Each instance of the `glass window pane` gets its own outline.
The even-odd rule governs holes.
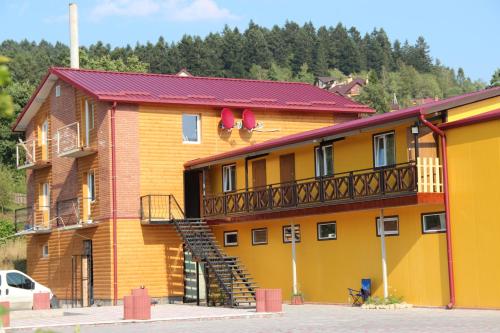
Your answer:
[[[398,217],[386,217],[388,218],[384,218],[384,227],[385,235],[398,235],[399,233],[399,225],[398,221],[399,221]],[[381,236],[381,230],[380,219],[378,216],[376,220],[377,230],[377,236]]]
[[[199,142],[198,123],[198,115],[183,114],[182,118],[183,134],[183,141],[186,142]]]
[[[227,246],[234,246],[238,245],[238,234],[236,231],[233,231],[229,232],[224,232],[224,245]]]
[[[31,289],[31,280],[21,274],[13,272],[14,273],[7,273],[6,279],[8,285],[15,288],[30,289]]]
[[[423,218],[423,223],[424,233],[429,233],[446,231],[446,224],[445,215],[444,213],[440,213],[438,214],[432,214],[424,215]]]
[[[318,239],[322,240],[325,239],[336,239],[336,223],[332,222],[334,223],[324,223],[318,224]]]
[[[334,172],[333,167],[333,148],[330,144],[330,146],[327,146],[323,147],[324,170],[324,175],[326,176],[329,175],[333,175]]]
[[[394,134],[387,134],[386,137],[386,165],[393,165],[396,163],[395,156]]]
[[[284,226],[283,229],[283,242],[286,243],[291,243],[292,241],[292,230],[290,225],[288,226]],[[296,242],[300,242],[301,237],[300,236],[300,225],[294,225],[294,230],[295,240]]]
[[[267,244],[267,229],[263,228],[265,229],[258,229],[252,230],[252,242],[254,245],[259,244]]]
[[[316,147],[315,150],[315,173],[316,177],[318,177],[322,175],[321,168],[321,162],[322,164],[321,158],[320,151],[319,147]]]

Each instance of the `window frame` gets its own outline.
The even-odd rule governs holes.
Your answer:
[[[384,216],[384,222],[386,222],[386,220],[396,220],[397,230],[396,232],[392,231],[391,231],[388,235],[387,230],[385,230],[385,226],[384,224],[385,237],[399,236],[400,234],[399,220],[399,216],[397,215],[393,215],[391,216]],[[375,217],[376,236],[379,237],[382,235],[379,232],[379,224],[380,216]]]
[[[372,149],[373,165],[374,169],[376,169],[388,167],[393,166],[397,164],[396,159],[396,137],[395,130],[391,130],[389,131],[378,133],[376,133],[372,135]],[[377,147],[377,139],[378,137],[382,137],[386,138],[389,135],[393,135],[394,154],[393,159],[394,157],[394,163],[390,164],[389,164],[387,160],[388,155],[387,152],[387,139],[384,139],[385,145],[385,149],[386,153],[385,156],[385,160],[386,160],[384,165],[377,165],[378,160]]]
[[[263,245],[267,245],[268,243],[268,228],[266,227],[262,227],[264,228],[256,228],[251,230],[252,236],[252,245],[254,246]],[[266,237],[266,238],[265,242],[255,242],[254,232],[256,231],[265,231]]]
[[[22,272],[11,271],[6,273],[6,285],[13,288],[28,290],[34,290],[33,285],[34,287],[34,282],[31,278],[26,275],[21,273]],[[9,276],[10,274],[23,276],[22,277],[25,279],[23,286],[9,284]],[[27,286],[26,283],[28,280],[30,283],[30,287],[28,288],[24,288]]]
[[[182,133],[182,140],[183,144],[200,144],[201,142],[201,114],[184,113],[183,112],[181,121]],[[184,116],[191,116],[196,117],[196,126],[197,140],[195,141],[190,141],[185,139],[184,132]]]
[[[61,95],[61,87],[60,85],[56,85],[55,88],[55,97],[60,97]]]
[[[221,169],[222,171],[222,187],[223,193],[228,193],[235,192],[236,190],[236,180],[237,182],[236,175],[236,163],[230,163],[232,164],[228,164],[222,165]],[[225,169],[228,169],[229,167],[229,169],[234,168],[234,184],[230,184],[232,185],[232,188],[226,190],[226,186]]]
[[[292,239],[291,239],[288,241],[286,241],[285,236],[285,229],[290,228],[290,232],[291,230],[291,225],[283,225],[282,228],[282,240],[284,244],[290,244],[292,243]],[[296,238],[295,243],[300,243],[301,241],[301,231],[300,224],[294,224],[294,225],[298,231],[298,236],[299,234],[298,241]],[[294,234],[297,235],[297,233]]]
[[[334,175],[334,162],[333,158],[334,150],[333,143],[330,143],[322,145],[316,146],[315,145],[314,150],[315,174],[316,178],[323,177],[328,177]],[[325,148],[328,148],[331,147],[332,153],[331,165],[332,167],[332,172],[331,174],[327,174],[325,173],[327,160],[325,158],[326,154],[325,153]],[[321,155],[320,152],[320,148],[321,150]],[[318,160],[321,158],[321,161]]]
[[[238,231],[236,230],[232,230],[230,231],[224,231],[223,236],[224,243],[224,247],[234,247],[238,246],[239,242],[239,238]],[[236,242],[234,243],[228,243],[227,240],[227,235],[236,235]]]
[[[90,169],[87,173],[87,194],[90,204],[95,203],[96,199],[95,173],[94,169]]]
[[[436,212],[432,212],[422,213],[421,216],[421,220],[422,234],[433,234],[446,233],[446,212],[444,211],[440,211]],[[443,215],[444,219],[444,229],[433,231],[426,230],[425,227],[424,219],[426,216],[430,216],[431,215]]]
[[[48,258],[49,256],[49,247],[48,243],[46,243],[42,245],[42,258]]]
[[[326,222],[318,222],[317,225],[317,239],[318,241],[322,241],[337,240],[337,225],[336,221],[328,221]],[[320,228],[323,225],[329,225],[331,224],[335,225],[335,236],[332,238],[323,238],[321,237]]]
[[[41,196],[42,202],[39,203],[40,208],[45,211],[50,209],[50,183],[48,182],[45,182],[41,183]]]

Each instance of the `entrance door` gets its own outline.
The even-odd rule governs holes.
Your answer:
[[[188,303],[191,302],[195,302],[199,305],[200,301],[205,300],[206,296],[205,279],[203,273],[204,269],[204,265],[202,263],[198,263],[193,260],[191,252],[188,251],[186,247],[184,247],[184,302]]]
[[[202,185],[201,187],[202,179],[202,172],[198,170],[192,171],[184,171],[184,209],[186,218],[201,218],[201,207]],[[174,216],[175,218],[175,211]]]
[[[281,184],[280,189],[280,196],[281,202],[279,203],[283,206],[289,206],[294,204],[295,192],[295,160],[293,152],[292,154],[282,155],[280,157],[280,180]]]
[[[264,159],[252,161],[252,185],[254,189],[254,196],[252,201],[253,209],[258,210],[267,208],[269,201],[269,197],[268,193],[266,189],[267,182],[266,175],[266,160]]]
[[[94,292],[93,269],[92,242],[92,240],[84,240],[83,245],[84,249],[82,259],[82,278],[83,300],[83,306],[90,306],[94,304]]]

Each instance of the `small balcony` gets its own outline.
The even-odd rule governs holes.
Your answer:
[[[141,196],[140,200],[141,208],[141,222],[144,224],[162,224],[171,222],[176,219],[184,219],[184,212],[173,195],[151,194],[149,195]]]
[[[440,194],[442,190],[440,165],[437,158],[425,158],[417,161],[376,169],[365,169],[336,174],[326,177],[318,177],[298,180],[293,182],[272,184],[265,187],[256,188],[212,195],[207,195],[203,197],[202,214],[204,218],[217,220],[232,217],[266,214],[276,212],[299,210],[313,208],[312,213],[320,211],[319,207],[325,208],[342,205],[346,206],[345,210],[365,209],[369,207],[383,204],[380,200],[390,199],[403,205],[402,200],[396,199],[403,197],[416,197],[418,193],[431,193]],[[410,204],[416,200],[407,200],[405,204]],[[322,209],[326,212],[332,210]]]
[[[96,152],[96,149],[90,147],[88,140],[82,140],[80,129],[80,122],[76,122],[62,127],[57,130],[56,142],[57,148],[57,155],[60,157],[66,157],[77,158],[85,156],[90,155]]]
[[[33,139],[31,140],[22,141],[16,144],[16,165],[17,169],[39,169],[51,166],[50,160],[49,162],[48,158],[48,146],[44,145],[37,148],[37,140]]]
[[[35,209],[32,207],[23,207],[25,208],[15,209],[15,215],[14,219],[15,233],[20,234],[49,233],[51,230],[49,216],[50,207],[38,207]]]
[[[81,202],[79,198],[72,198],[70,199],[57,201],[56,206],[56,216],[55,227],[62,228],[69,228],[80,227],[82,223],[80,212],[80,202]]]

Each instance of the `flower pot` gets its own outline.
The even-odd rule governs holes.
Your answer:
[[[295,295],[291,297],[293,298],[292,299],[291,304],[294,305],[303,305],[304,303],[304,301],[302,295]]]

